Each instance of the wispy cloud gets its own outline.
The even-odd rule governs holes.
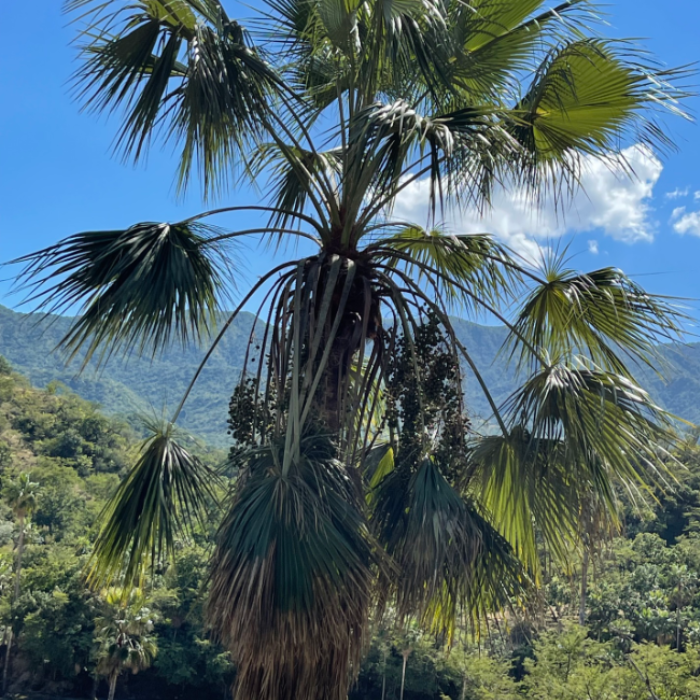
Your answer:
[[[589,240],[588,243],[588,252],[594,255],[598,255],[599,253],[599,245],[597,240]]]
[[[689,196],[690,188],[686,187],[684,188],[677,188],[674,190],[666,193],[665,196],[668,199],[677,199]]]
[[[694,211],[688,212],[685,207],[679,207],[673,210],[671,217],[671,221],[673,224],[673,229],[678,233],[682,235],[688,234],[698,236],[700,236],[700,211]]]

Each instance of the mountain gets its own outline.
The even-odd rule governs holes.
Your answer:
[[[169,415],[180,400],[207,349],[193,344],[185,348],[174,347],[152,359],[133,356],[127,359],[115,356],[98,369],[94,361],[80,374],[81,355],[67,365],[65,356],[53,350],[70,325],[71,318],[54,316],[44,319],[38,315],[17,313],[0,305],[0,354],[10,362],[15,370],[27,376],[35,386],[42,387],[53,381],[59,381],[84,398],[99,403],[106,413],[130,418],[136,415],[154,416]],[[181,415],[182,426],[216,446],[226,443],[226,422],[228,401],[240,374],[249,336],[255,317],[243,312],[225,335],[204,369]]]
[[[18,313],[0,305],[0,353],[36,386],[41,387],[53,381],[59,381],[84,398],[99,403],[107,413],[124,416],[169,414],[180,399],[207,349],[191,345],[185,348],[175,347],[154,358],[114,358],[98,369],[93,361],[84,372],[79,373],[81,357],[66,365],[65,357],[54,352],[54,348],[69,326],[71,318],[55,316],[42,320],[41,316]],[[181,415],[182,426],[214,445],[226,444],[226,421],[228,400],[240,373],[255,317],[249,313],[242,313],[227,332],[205,367]],[[663,379],[647,368],[640,370],[640,380],[660,405],[689,421],[700,423],[700,344],[660,346],[663,363]],[[497,402],[503,401],[515,387],[514,373],[505,356],[499,356],[498,351],[507,335],[504,327],[484,326],[455,318],[454,325],[461,341],[469,351],[479,371]],[[467,406],[473,414],[485,416],[491,412],[472,371],[466,371]]]

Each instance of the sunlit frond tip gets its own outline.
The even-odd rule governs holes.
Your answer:
[[[52,246],[12,261],[25,266],[18,279],[18,289],[27,293],[25,301],[48,313],[64,313],[78,310],[78,316],[58,345],[74,355],[82,348],[86,349],[85,362],[100,348],[102,357],[118,350],[156,353],[176,338],[183,344],[192,339],[197,340],[211,329],[218,306],[218,297],[224,292],[224,281],[232,269],[211,239],[215,229],[194,223],[141,223],[124,230],[86,232],[74,235]]]
[[[520,309],[505,346],[512,352],[521,367],[529,365],[534,359],[529,347],[546,349],[552,357],[572,358],[580,353],[599,367],[630,378],[640,363],[653,367],[658,355],[657,342],[678,342],[683,336],[683,323],[689,320],[680,305],[680,300],[650,294],[618,269],[607,267],[584,274],[566,268],[564,256],[557,255],[545,261],[541,272],[544,280],[533,288]]]

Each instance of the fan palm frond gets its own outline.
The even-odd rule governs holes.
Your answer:
[[[563,256],[555,256],[545,262],[544,280],[533,288],[521,306],[505,346],[514,354],[521,368],[531,364],[532,352],[518,343],[523,339],[531,346],[548,352],[553,357],[572,358],[580,352],[588,357],[598,366],[630,378],[633,372],[625,363],[626,357],[637,363],[651,365],[655,354],[654,344],[660,341],[676,341],[681,335],[682,312],[667,298],[656,296],[648,293],[618,269],[604,268],[588,273],[579,273],[565,268]]]
[[[216,502],[215,486],[217,475],[175,441],[171,424],[162,428],[152,426],[153,435],[143,443],[140,458],[102,512],[103,526],[97,538],[88,568],[88,578],[93,585],[99,586],[122,575],[127,591],[146,569],[172,553],[176,538],[185,536],[197,522],[204,522],[209,507]]]
[[[28,301],[39,302],[39,309],[51,313],[59,313],[80,306],[80,314],[59,344],[74,355],[83,347],[86,351],[84,362],[88,362],[98,348],[106,355],[118,349],[156,352],[176,339],[185,345],[191,338],[197,340],[209,334],[219,307],[218,295],[225,296],[224,281],[231,266],[216,244],[202,245],[219,231],[196,223],[160,224],[143,222],[124,230],[88,232],[74,235],[54,245],[14,261],[25,266],[19,278],[21,287],[30,290]]]
[[[398,573],[390,573],[390,579],[383,582],[383,587],[394,593],[388,597],[396,600],[398,616],[403,619],[416,615],[437,633],[454,633],[458,611],[466,610],[475,618],[504,607],[524,591],[526,580],[525,570],[506,541],[478,511],[470,499],[465,499],[454,489],[443,475],[435,458],[427,457],[412,476],[400,467],[390,472],[378,485],[372,498],[372,522],[378,538],[398,567]]]
[[[303,214],[306,210],[308,202],[312,202],[320,227],[329,234],[334,218],[337,224],[338,194],[341,154],[340,148],[317,152],[295,146],[269,144],[260,149],[259,156],[255,164],[256,170],[270,178],[270,198],[274,207],[280,211],[271,217],[270,226],[285,228],[294,220],[296,214]]]
[[[420,279],[433,276],[436,289],[445,299],[470,308],[474,308],[474,299],[463,292],[464,286],[473,295],[496,305],[518,281],[517,266],[511,259],[507,250],[490,235],[482,234],[450,234],[438,229],[429,231],[417,226],[404,228],[393,235],[379,241],[371,247],[378,249],[377,257],[393,266],[402,265],[411,276]]]
[[[537,534],[541,533],[547,545],[563,560],[575,543],[580,490],[585,487],[581,481],[577,482],[568,474],[560,459],[561,450],[558,445],[541,440],[534,440],[528,431],[517,426],[507,434],[482,437],[476,444],[472,456],[480,479],[475,480],[479,500],[492,516],[493,526],[510,544],[517,556],[536,577],[540,567]]]
[[[522,2],[481,2],[462,5],[456,2],[451,10],[455,15],[453,22],[453,40],[457,48],[453,65],[453,83],[473,99],[477,96],[500,100],[517,88],[514,78],[518,71],[530,66],[533,56],[551,49],[553,42],[561,41],[572,35],[583,25],[594,18],[589,0],[568,0],[552,8],[538,13],[544,4],[543,0],[526,0]]]
[[[662,70],[648,61],[628,43],[586,38],[565,42],[550,53],[539,68],[529,90],[512,112],[513,126],[508,129],[523,147],[523,164],[530,164],[524,170],[525,176],[536,179],[543,173],[555,175],[562,172],[577,183],[580,157],[585,154],[615,159],[622,136],[630,135],[653,152],[673,147],[667,133],[654,121],[654,113],[660,110],[682,114],[678,105],[684,94],[683,90],[672,86],[671,81],[685,79],[687,69]],[[618,158],[618,165],[626,166]]]
[[[536,531],[542,533],[546,543],[563,559],[576,541],[581,504],[591,496],[599,500],[615,521],[617,509],[615,489],[619,486],[643,491],[649,482],[665,482],[668,477],[665,461],[674,438],[670,419],[639,386],[624,377],[585,368],[554,364],[533,375],[510,399],[507,407],[512,427],[507,435],[485,437],[475,446],[473,459],[479,466],[482,482],[479,499],[493,516],[495,525],[533,568],[537,567]]]
[[[109,0],[105,2],[73,2],[73,10],[82,5],[91,8],[83,16],[88,20],[83,35],[85,60],[75,76],[78,93],[88,108],[108,112],[123,108],[126,113],[117,144],[127,153],[138,159],[154,135],[162,133],[168,141],[181,144],[180,186],[186,185],[192,168],[198,164],[205,193],[226,184],[235,163],[245,164],[249,141],[264,132],[264,116],[270,113],[272,96],[280,91],[281,79],[256,48],[247,40],[245,31],[236,21],[229,20],[219,0],[188,1],[164,0],[125,4]]]
[[[398,193],[421,176],[429,178],[430,209],[434,216],[437,206],[443,206],[446,199],[463,204],[482,204],[484,195],[490,191],[493,181],[499,177],[497,164],[509,156],[515,157],[521,147],[494,118],[497,112],[491,105],[476,106],[443,113],[422,114],[403,99],[389,104],[375,103],[356,113],[349,124],[348,151],[346,173],[353,181],[344,183],[348,193],[359,191],[372,193],[372,198],[363,209],[362,223],[368,222],[383,209],[391,208]],[[354,202],[358,198],[349,194]]]

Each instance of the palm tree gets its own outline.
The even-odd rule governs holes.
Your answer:
[[[12,605],[13,609],[19,598],[20,592],[21,572],[26,530],[26,519],[35,508],[36,504],[38,483],[31,481],[30,473],[23,473],[7,484],[4,490],[4,496],[10,507],[17,522],[18,534],[14,581],[14,587]],[[9,663],[13,638],[12,626],[9,626],[7,633],[7,643],[3,674],[3,694],[7,689]]]
[[[517,187],[533,196],[566,200],[588,158],[628,170],[621,147],[632,140],[654,153],[671,146],[655,114],[678,112],[680,71],[663,70],[630,43],[596,36],[594,11],[586,0],[569,0],[545,10],[543,0],[266,0],[248,30],[228,14],[223,0],[69,0],[85,26],[77,91],[89,109],[124,114],[117,144],[138,160],[157,137],[180,149],[179,184],[185,188],[195,174],[208,195],[222,196],[240,182],[263,184],[263,201],[252,206],[227,205],[175,223],[138,223],[125,230],[82,232],[23,259],[22,283],[40,307],[54,311],[82,307],[62,346],[102,361],[117,351],[155,353],[173,341],[210,341],[202,366],[252,297],[263,298],[234,404],[239,480],[227,501],[211,566],[209,620],[236,660],[240,698],[344,698],[361,659],[371,609],[387,608],[449,635],[459,609],[476,617],[511,600],[538,569],[536,534],[554,551],[569,552],[577,540],[581,500],[592,490],[612,512],[616,482],[639,488],[663,467],[663,446],[671,437],[668,419],[633,379],[635,362],[652,362],[654,341],[678,336],[679,318],[669,301],[648,294],[616,268],[580,273],[552,254],[535,269],[488,235],[453,235],[434,226],[448,207],[488,207],[494,187]],[[176,537],[204,515],[213,498],[213,476],[178,440],[175,427],[189,389],[168,425],[155,431],[107,510],[90,574],[97,585],[118,575],[136,581],[143,566],[172,551]],[[516,363],[522,385],[504,405],[497,406],[449,315],[488,313],[511,330],[500,361]],[[291,252],[299,241],[312,248],[263,274],[213,335],[240,259],[236,241],[249,235]],[[491,406],[493,430],[481,438],[464,413],[461,366],[469,367]],[[415,182],[429,191],[431,217],[426,226],[394,216],[393,204]],[[260,214],[261,224],[238,231],[215,228],[216,216],[244,211]]]
[[[103,595],[106,609],[104,615],[96,620],[97,644],[97,673],[107,677],[109,685],[108,700],[114,700],[117,682],[123,671],[128,670],[135,674],[149,667],[157,653],[156,637],[151,635],[153,628],[153,619],[145,597],[140,589],[132,589],[126,595],[124,590],[117,588],[109,588]]]

